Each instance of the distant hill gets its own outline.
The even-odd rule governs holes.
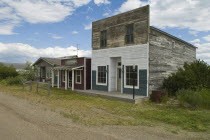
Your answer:
[[[2,63],[6,66],[8,66],[13,65],[14,67],[17,71],[24,70],[24,69],[26,66],[26,64],[24,63],[8,63],[0,62],[1,63]]]

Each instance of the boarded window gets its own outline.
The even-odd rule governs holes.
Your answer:
[[[101,47],[106,47],[107,45],[107,31],[105,30],[106,31],[102,31],[101,34]]]
[[[106,76],[107,78],[106,73],[106,66],[98,66],[98,83],[100,83],[105,84],[106,82]]]
[[[77,84],[81,84],[81,70],[77,70],[76,73],[76,82]]]
[[[131,25],[127,25],[126,28],[126,37],[125,38],[126,44],[130,44],[134,43],[134,35],[133,34],[134,28],[133,24],[129,24]]]
[[[126,85],[129,86],[133,86],[133,83],[136,87],[137,85],[137,78],[138,80],[137,75],[137,67],[136,65],[134,70],[133,67],[134,66],[126,66]]]

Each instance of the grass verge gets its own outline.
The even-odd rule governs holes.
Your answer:
[[[10,86],[0,85],[0,92],[3,92],[19,97],[44,104],[48,106],[53,109],[61,109],[60,114],[67,118],[71,118],[73,121],[87,125],[123,125],[127,126],[131,125],[135,126],[140,125],[148,125],[150,126],[167,124],[180,127],[180,128],[192,131],[209,131],[210,123],[210,110],[202,109],[193,110],[189,110],[185,108],[180,107],[176,107],[169,105],[163,104],[159,105],[147,102],[148,103],[132,104],[118,101],[114,101],[97,97],[93,97],[77,94],[75,92],[56,89],[51,89],[51,95],[47,97],[47,91],[41,89],[39,93],[35,93],[35,86],[30,93],[28,88],[23,91],[21,86]]]

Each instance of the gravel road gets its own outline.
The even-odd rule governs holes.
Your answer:
[[[72,122],[71,119],[64,118],[59,112],[53,111],[47,107],[38,103],[31,102],[27,100],[18,98],[4,93],[0,93],[0,139],[3,140],[142,140],[149,140],[149,139],[153,140],[158,139],[158,140],[173,139],[207,139],[209,135],[207,136],[202,135],[202,133],[184,133],[174,134],[170,132],[158,127],[136,126],[131,126],[127,127],[123,126],[105,126],[101,127],[97,126],[86,126]]]

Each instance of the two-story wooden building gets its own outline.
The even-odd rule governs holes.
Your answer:
[[[52,77],[52,87],[57,86],[57,88],[61,88],[75,90],[75,89],[82,90],[86,90],[91,88],[91,58],[83,57],[76,57],[78,56],[72,57],[72,56],[70,57],[62,57],[61,60],[61,65],[53,68],[53,69],[52,73],[56,75],[57,79],[57,83],[54,83],[55,80]]]
[[[178,68],[183,66],[184,62],[193,62],[196,58],[196,47],[180,39],[158,29],[150,26],[150,9],[148,5],[134,10],[97,21],[92,23],[92,89],[112,92],[112,91],[130,94],[133,92],[133,85],[134,85],[136,95],[148,96],[151,91],[158,89],[161,87],[163,79],[173,72],[176,72]]]

